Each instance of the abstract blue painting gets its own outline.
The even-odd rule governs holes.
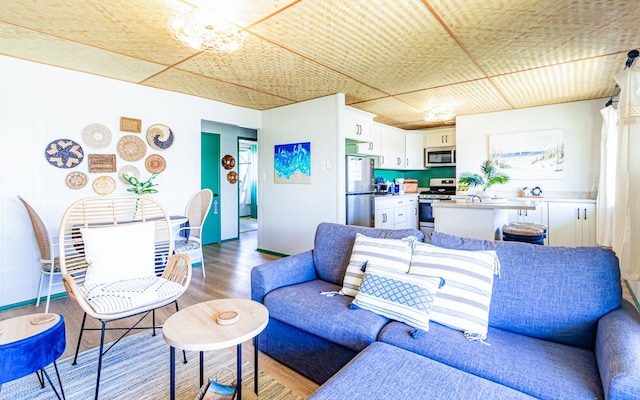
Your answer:
[[[274,183],[287,183],[310,184],[311,180],[311,157],[310,142],[298,143],[275,145],[274,158]]]

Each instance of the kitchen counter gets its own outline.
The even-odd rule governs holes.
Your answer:
[[[506,200],[496,201],[491,199],[480,201],[482,202],[476,201],[472,202],[468,200],[445,200],[433,203],[432,206],[434,209],[441,208],[454,208],[477,209],[484,209],[525,210],[535,210],[542,204],[541,200]]]
[[[502,232],[502,226],[509,222],[508,214],[510,210],[536,210],[544,203],[540,200],[535,199],[517,200],[502,199],[498,201],[489,199],[479,202],[472,202],[467,199],[438,201],[432,204],[435,221],[435,230],[453,235],[489,240],[501,240]]]

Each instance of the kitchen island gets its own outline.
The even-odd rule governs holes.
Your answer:
[[[468,199],[462,200],[449,200],[432,203],[434,212],[435,224],[435,230],[441,232],[458,236],[490,240],[502,240],[502,226],[509,222],[508,210],[536,210],[543,203],[539,200],[516,200],[496,199],[484,199],[479,202],[477,198],[473,202]]]

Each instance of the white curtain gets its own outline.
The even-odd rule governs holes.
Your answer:
[[[613,241],[613,223],[615,204],[616,172],[617,158],[617,141],[618,137],[617,124],[618,119],[616,109],[610,105],[600,111],[603,119],[603,123],[601,135],[600,162],[600,168],[598,194],[596,203],[597,209],[597,221],[596,240],[599,245],[608,247],[612,247]]]
[[[617,74],[615,78],[621,89],[618,104],[618,145],[616,169],[616,179],[615,210],[613,224],[613,249],[620,260],[620,265],[623,278],[634,281],[640,281],[640,66],[635,62],[631,67]]]

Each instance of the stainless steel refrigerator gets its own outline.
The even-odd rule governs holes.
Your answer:
[[[373,227],[374,223],[375,200],[374,197],[374,160],[370,158],[355,156],[346,156],[346,224]]]

